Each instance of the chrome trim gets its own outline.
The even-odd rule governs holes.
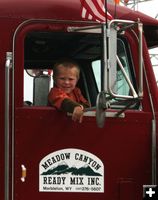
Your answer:
[[[68,32],[78,32],[93,33],[101,33],[101,25],[100,24],[95,26],[91,26],[77,27],[69,26],[67,29]]]
[[[114,112],[106,111],[103,113],[105,113],[105,117],[108,118],[125,118],[125,113],[122,113],[118,116],[117,117],[118,112]],[[92,117],[96,117],[96,112],[94,111],[86,111],[88,112],[84,112],[84,116]]]
[[[108,47],[107,49],[108,41],[108,37],[106,25],[105,24],[102,26],[103,42],[103,59],[101,65],[102,72],[101,73],[101,92],[103,89],[106,93],[107,92],[108,78]]]
[[[124,69],[121,62],[120,61],[117,55],[116,54],[116,58],[122,72],[132,92],[132,95],[134,96],[126,95],[120,95],[116,94],[113,92],[111,86],[110,88],[108,83],[108,91],[113,97],[120,98],[130,99],[134,99],[138,98],[138,96],[133,86]],[[126,28],[130,28],[139,23],[137,23],[133,21],[128,20],[124,20],[114,19],[116,20],[111,20],[109,23],[108,29],[110,30],[114,25],[115,27],[115,24],[125,24],[127,25],[122,28],[123,29],[121,29],[117,31],[128,29]],[[111,76],[110,78],[110,69],[109,67],[108,79],[110,80]],[[141,50],[139,51],[142,51],[142,42],[141,43],[139,46],[141,46],[139,49]],[[142,57],[141,57],[140,61],[141,59],[141,63],[142,61]],[[108,45],[109,47],[110,49],[110,44]],[[139,75],[142,76],[142,73]],[[141,55],[143,53],[139,54]],[[109,36],[110,38],[110,33]],[[141,67],[141,69],[140,72],[142,69]]]
[[[152,185],[156,185],[157,169],[157,165],[156,148],[157,144],[156,143],[157,138],[156,131],[157,131],[156,128],[156,117],[153,101],[151,91],[149,85],[148,77],[144,66],[143,70],[144,69],[145,80],[147,85],[147,89],[149,97],[150,102],[151,110],[153,116],[152,117],[151,126],[152,124],[151,137],[151,159],[152,159],[151,163],[152,171]]]
[[[9,130],[10,126],[9,119],[9,112],[10,114],[9,105],[10,93],[9,89],[10,81],[10,71],[12,59],[12,52],[6,52],[5,72],[5,190],[4,188],[5,192],[4,197],[5,200],[9,200],[9,175],[10,177],[9,168],[9,158],[10,160],[9,152],[10,148],[9,147],[10,139]]]
[[[152,121],[152,185],[156,185],[156,172],[157,174],[156,169],[156,121],[154,118]]]
[[[103,112],[105,113],[105,117],[108,118],[125,118],[125,113],[122,113],[118,116],[117,117],[118,111],[116,112],[117,111],[112,112],[108,111]],[[85,111],[83,115],[83,116],[92,117],[96,117],[96,111],[95,107],[91,107],[93,108],[89,108],[85,109]],[[67,116],[72,116],[72,113],[67,113]]]
[[[141,99],[143,96],[143,57],[142,53],[143,51],[142,38],[143,28],[143,24],[139,22],[138,24],[139,38],[139,89],[138,94]]]

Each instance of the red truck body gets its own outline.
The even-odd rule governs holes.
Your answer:
[[[102,59],[99,44],[100,33],[77,33],[68,31],[69,27],[97,26],[101,23],[81,18],[81,4],[79,0],[6,0],[0,2],[0,23],[1,27],[0,36],[0,83],[1,87],[0,94],[0,190],[0,200],[25,200],[29,199],[48,200],[59,200],[63,199],[76,200],[141,200],[143,195],[143,185],[156,185],[158,178],[156,174],[156,161],[158,150],[156,143],[158,120],[158,90],[148,50],[158,45],[158,21],[139,12],[133,11],[125,7],[108,4],[107,11],[118,20],[125,20],[140,21],[143,25],[142,43],[143,73],[143,95],[138,99],[138,103],[127,106],[122,102],[123,107],[111,107],[106,110],[105,125],[101,128],[97,126],[95,112],[95,108],[91,111],[86,112],[82,123],[73,122],[70,116],[47,105],[37,105],[33,102],[31,106],[25,105],[24,85],[28,86],[24,79],[24,71],[28,69],[47,69],[52,70],[54,62],[60,57],[67,56],[71,57],[79,62],[83,70],[83,76],[80,84],[94,108],[98,92],[95,81],[95,75],[91,69],[92,62]],[[131,30],[125,30],[125,34],[118,35],[119,45],[123,44],[122,48],[126,50],[126,56],[131,72],[132,85],[139,90],[139,63],[138,56],[139,52],[137,36],[138,32]],[[112,114],[121,110],[121,115],[117,116]],[[123,55],[123,50],[118,49],[118,54]],[[37,78],[33,85],[33,95],[35,95],[34,89]],[[8,59],[9,54],[13,59]],[[65,171],[59,170],[60,166]],[[87,89],[84,89],[85,84]]]

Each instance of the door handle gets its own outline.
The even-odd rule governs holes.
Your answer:
[[[26,171],[27,171],[25,166],[23,165],[21,165],[21,181],[24,182],[25,182],[26,176]]]

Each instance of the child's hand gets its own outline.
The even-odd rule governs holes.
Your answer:
[[[79,123],[82,123],[83,119],[83,115],[84,111],[83,113],[83,107],[81,106],[76,106],[74,109],[72,116],[72,120],[75,121],[79,121]]]

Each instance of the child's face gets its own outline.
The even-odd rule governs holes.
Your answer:
[[[63,66],[58,66],[58,73],[56,77],[55,78],[55,82],[56,86],[60,88],[68,94],[72,92],[72,91],[75,87],[77,83],[78,79],[78,69],[74,68],[76,67],[71,68],[67,68]]]

